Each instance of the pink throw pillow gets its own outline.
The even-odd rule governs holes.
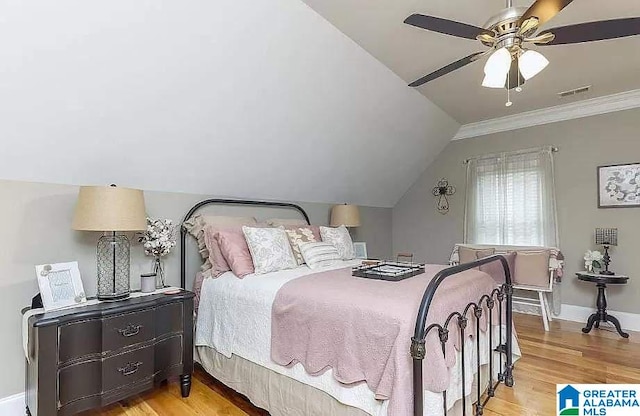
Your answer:
[[[210,225],[204,228],[204,236],[205,244],[209,253],[209,261],[211,264],[211,273],[212,277],[217,277],[226,272],[231,270],[231,269],[222,253],[218,242],[215,238],[216,233],[222,230],[232,230],[236,228],[241,231],[241,226],[231,227],[221,227]]]
[[[244,235],[241,228],[238,229],[220,230],[215,234],[215,238],[218,243],[221,252],[230,268],[237,277],[241,278],[255,272],[252,258]]]

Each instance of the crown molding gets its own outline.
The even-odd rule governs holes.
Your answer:
[[[463,125],[452,140],[458,140],[529,127],[602,114],[625,110],[640,107],[640,88],[620,93],[584,100],[517,114]]]

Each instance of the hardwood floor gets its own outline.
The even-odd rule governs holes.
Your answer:
[[[640,383],[640,333],[631,333],[630,339],[624,339],[606,328],[598,330],[594,329],[590,335],[581,333],[582,324],[563,321],[553,321],[550,332],[545,333],[539,317],[515,314],[515,322],[523,357],[516,363],[514,388],[500,386],[495,397],[490,401],[485,411],[484,416],[546,416],[555,414],[555,383]],[[244,398],[221,384],[199,369],[195,374],[191,396],[187,399],[181,399],[177,383],[170,383],[125,403],[119,403],[98,411],[84,413],[83,416],[228,416],[244,415],[263,416],[269,413],[254,407]]]

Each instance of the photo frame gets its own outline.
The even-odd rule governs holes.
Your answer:
[[[640,207],[640,162],[634,163],[598,166],[597,170],[598,182],[598,208],[619,208]]]
[[[353,245],[354,250],[355,254],[355,258],[360,259],[367,259],[367,247],[365,242],[354,242]]]
[[[82,304],[87,301],[82,282],[77,262],[65,262],[67,263],[48,264],[38,265],[35,267],[43,305],[46,312]]]

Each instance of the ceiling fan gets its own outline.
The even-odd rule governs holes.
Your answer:
[[[408,86],[417,87],[463,67],[493,52],[485,64],[484,70],[485,76],[481,85],[486,87],[520,91],[523,84],[544,69],[550,63],[543,55],[536,51],[524,47],[524,44],[542,45],[562,45],[626,37],[640,34],[640,17],[624,18],[583,23],[547,29],[537,33],[542,26],[574,0],[537,0],[528,9],[524,7],[514,7],[512,0],[507,0],[505,9],[490,18],[483,28],[463,23],[421,14],[413,14],[406,19],[404,23],[420,28],[453,36],[479,41],[490,49],[472,54],[437,70],[413,82]],[[509,97],[506,106],[512,105]]]

